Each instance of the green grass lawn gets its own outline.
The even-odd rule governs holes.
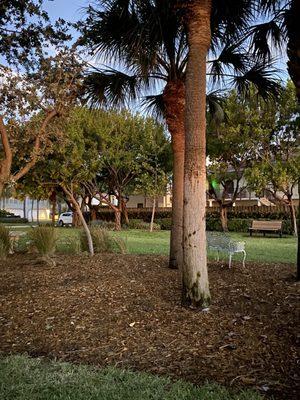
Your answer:
[[[275,236],[264,237],[259,234],[252,237],[245,233],[230,233],[231,238],[237,240],[246,242],[247,261],[281,263],[296,263],[296,253],[297,241],[294,237],[284,235],[282,239]],[[114,235],[122,237],[126,242],[129,254],[155,254],[168,255],[169,251],[169,245],[170,231],[156,231],[151,233],[147,231],[137,230],[126,230],[119,232],[110,232]],[[56,228],[58,235],[58,251],[64,252],[66,250],[64,240],[68,238],[78,238],[79,233],[79,229],[71,228]],[[233,260],[240,260],[242,257],[238,254],[234,256]],[[209,252],[209,258],[214,259],[215,255],[213,252]],[[16,229],[26,231],[26,228],[13,228]]]
[[[0,398],[6,400],[136,400],[263,400],[260,395],[252,391],[245,391],[238,393],[231,393],[226,389],[216,385],[207,384],[201,387],[197,387],[191,384],[182,381],[174,382],[167,378],[163,378],[144,373],[138,373],[110,368],[99,370],[90,367],[65,363],[50,362],[39,359],[32,359],[22,356],[11,356],[0,360]]]

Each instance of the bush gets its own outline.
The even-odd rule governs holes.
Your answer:
[[[131,229],[137,229],[146,230],[150,230],[150,222],[146,222],[142,220],[138,219],[130,219],[129,222],[128,228]],[[156,223],[154,223],[153,226],[153,230],[157,230],[156,231],[161,229],[160,225]]]
[[[56,236],[56,232],[54,228],[52,227],[43,226],[39,226],[35,228],[32,228],[30,232],[29,231],[29,236],[31,243],[37,250],[41,255],[45,256],[53,254],[55,250],[56,240],[57,240]]]
[[[90,222],[90,226],[94,227],[95,226],[103,228],[101,229],[114,230],[115,228],[115,222],[111,221],[97,220],[95,220]]]
[[[5,226],[1,225],[0,226],[0,258],[3,259],[8,255],[10,248],[10,238],[9,231]]]
[[[27,218],[23,218],[16,216],[12,216],[14,217],[0,217],[0,223],[11,223],[16,224],[23,223],[28,223],[28,219]]]
[[[125,241],[121,238],[117,237],[113,237],[108,231],[98,226],[93,226],[90,230],[94,247],[94,253],[118,253],[125,254],[127,251],[127,247]],[[85,231],[81,230],[80,239],[81,247],[82,251],[88,251],[88,243]]]
[[[160,219],[156,219],[155,222],[160,225],[161,230],[171,230],[172,223],[172,219],[170,218],[162,218]]]

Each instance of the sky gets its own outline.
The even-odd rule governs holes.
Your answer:
[[[92,2],[89,0],[44,0],[43,8],[47,11],[51,19],[54,21],[55,19],[62,18],[69,21],[74,22],[83,17],[84,16],[84,12],[83,8],[88,6],[87,5]]]

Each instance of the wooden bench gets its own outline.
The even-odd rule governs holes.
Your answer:
[[[252,223],[251,227],[249,227],[250,237],[254,231],[258,232],[262,232],[264,235],[264,237],[267,232],[271,232],[278,233],[281,238],[282,236],[282,220],[268,220],[270,221],[262,220],[253,220]]]
[[[235,241],[228,236],[224,233],[220,232],[206,232],[207,246],[209,249],[217,251],[217,261],[219,261],[219,252],[227,253],[229,256],[229,269],[231,266],[232,256],[236,253],[243,253],[243,267],[245,267],[246,252],[245,249],[245,242]]]

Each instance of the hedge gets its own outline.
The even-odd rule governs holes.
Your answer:
[[[229,219],[269,219],[288,220],[290,219],[290,215],[288,211],[273,210],[267,211],[260,209],[258,206],[256,211],[250,210],[248,211],[244,209],[240,210],[237,208],[233,209],[229,209],[227,214]],[[140,209],[128,209],[128,213],[129,219],[140,219],[146,222],[151,222],[151,209]],[[97,218],[101,220],[108,221],[114,221],[114,211],[107,209],[97,212]],[[155,214],[155,220],[167,219],[172,217],[172,210],[164,211],[157,210]],[[207,216],[210,218],[219,218],[219,213],[213,209],[213,211],[207,208]]]
[[[28,219],[27,218],[23,218],[15,216],[16,217],[7,217],[1,218],[0,216],[0,223],[11,223],[15,224],[24,223],[28,223]]]

